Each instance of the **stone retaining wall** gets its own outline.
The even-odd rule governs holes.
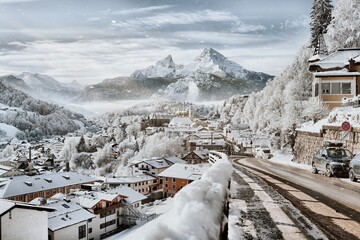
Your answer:
[[[314,153],[322,146],[323,142],[323,138],[322,134],[318,133],[315,133],[298,131],[296,133],[294,151],[294,161],[300,163],[311,164],[312,158]]]
[[[297,131],[296,134],[294,150],[294,161],[300,163],[311,164],[312,159],[314,154],[323,144],[323,140],[341,140],[344,144],[345,147],[355,154],[360,153],[360,128],[352,128],[350,132],[348,132],[348,136],[344,138],[344,133],[340,127],[334,126],[323,126],[322,130],[318,133],[305,132],[301,131]]]

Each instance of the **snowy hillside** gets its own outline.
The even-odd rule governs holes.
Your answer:
[[[86,121],[82,115],[69,111],[60,106],[32,98],[31,96],[12,87],[0,82],[0,122],[5,124],[2,130],[6,132],[6,136],[11,137],[14,133],[18,138],[25,139],[38,139],[44,136],[57,135],[63,135],[69,132],[74,132],[80,128],[78,120],[86,124]]]

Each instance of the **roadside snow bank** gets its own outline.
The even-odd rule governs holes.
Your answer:
[[[274,152],[274,157],[270,159],[269,160],[269,161],[280,164],[298,168],[306,170],[311,170],[311,166],[310,165],[301,163],[293,162],[293,159],[294,157],[290,150],[289,149],[286,151],[278,151]]]
[[[151,222],[119,239],[135,239],[139,240],[143,239],[150,240],[166,239],[187,240],[214,240],[219,238],[222,223],[224,200],[228,192],[227,188],[233,169],[225,154],[223,154],[223,158],[215,163],[202,175],[201,179],[193,182],[185,187],[175,195],[173,208],[168,212]]]

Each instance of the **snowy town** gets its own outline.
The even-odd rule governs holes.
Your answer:
[[[226,0],[220,4],[216,1],[177,2],[165,0],[161,3],[105,0],[101,2],[89,1],[84,9],[82,0],[55,3],[47,0],[0,0],[0,10],[4,13],[0,39],[1,52],[0,91],[0,240],[65,240],[69,239],[94,240],[147,240],[176,239],[180,240],[305,239],[360,239],[360,28],[360,2],[353,0],[281,1],[282,9],[275,8],[266,0],[256,2]]]

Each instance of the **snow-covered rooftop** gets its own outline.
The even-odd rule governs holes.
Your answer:
[[[49,213],[48,218],[48,227],[51,231],[55,231],[62,228],[86,221],[90,219],[95,218],[95,215],[86,210],[82,207],[74,203],[63,201],[58,200],[56,201],[52,201],[45,205],[55,209],[57,211]]]
[[[210,166],[209,164],[201,164],[197,165],[189,164],[184,164],[176,163],[170,167],[159,174],[159,176],[164,177],[175,178],[191,180],[196,180],[200,178],[201,176]]]
[[[147,198],[147,197],[140,193],[136,191],[129,187],[125,186],[121,186],[119,187],[107,190],[108,191],[106,192],[119,194],[123,196],[126,196],[125,201],[131,204],[141,201]]]
[[[337,71],[332,71],[318,72],[314,73],[314,76],[317,77],[334,76],[360,76],[360,72],[350,72],[345,68]]]
[[[196,143],[196,145],[213,145],[224,146],[226,145],[225,140],[221,139],[213,139],[215,140],[209,139],[194,139],[196,140],[191,140],[188,142],[192,143]]]
[[[170,121],[169,126],[178,127],[190,126],[193,122],[188,118],[174,117],[176,118],[174,118]]]
[[[54,209],[49,207],[39,206],[35,206],[37,205],[27,203],[11,201],[2,199],[0,199],[0,215],[1,215],[15,207],[19,206],[20,207],[32,209],[43,211],[50,211],[48,212],[54,211]]]
[[[342,68],[349,64],[349,59],[353,59],[358,62],[360,54],[360,49],[339,49],[339,50],[316,62],[309,64],[315,66],[319,66],[324,69],[334,68],[338,68],[338,67]]]
[[[137,175],[135,176],[128,176],[112,178],[102,177],[98,177],[98,179],[104,181],[104,183],[113,184],[122,184],[135,183],[147,181],[156,179],[157,178],[149,175]]]
[[[23,176],[15,177],[12,179],[8,178],[1,182],[0,187],[0,198],[4,198],[26,194],[35,192],[44,191],[50,189],[59,188],[67,186],[88,183],[96,180],[88,176],[73,172],[67,172],[65,173],[58,173],[46,175],[27,176]]]

